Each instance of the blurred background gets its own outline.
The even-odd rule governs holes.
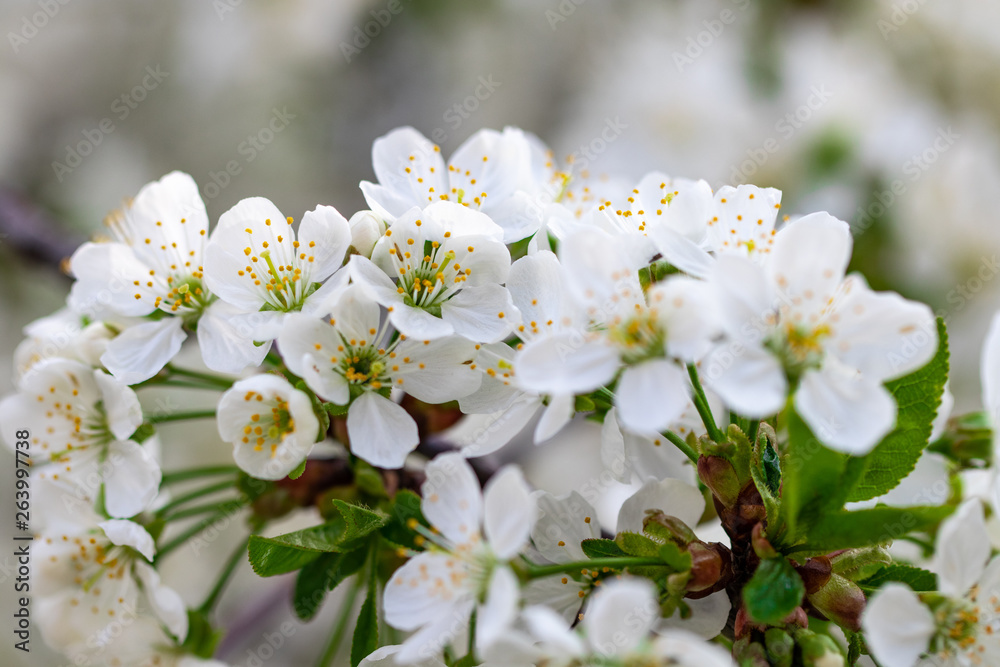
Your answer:
[[[978,356],[989,319],[1000,305],[1000,199],[1000,4],[978,0],[354,0],[94,0],[28,0],[0,5],[4,42],[0,47],[0,327],[0,385],[10,391],[10,357],[25,324],[60,307],[70,285],[58,264],[79,242],[100,232],[103,217],[147,182],[178,168],[199,182],[212,220],[245,196],[266,196],[295,218],[318,204],[332,204],[347,216],[365,205],[356,183],[371,176],[371,141],[398,125],[412,125],[440,144],[446,155],[479,128],[516,125],[536,133],[560,155],[584,156],[594,171],[636,180],[652,168],[721,185],[747,182],[782,189],[786,214],[826,210],[851,223],[856,235],[855,264],[874,286],[926,301],[950,322],[958,410],[979,407]],[[249,666],[266,633],[292,619],[281,582],[262,582],[243,571],[221,611],[243,633],[225,646],[230,663]],[[323,615],[263,663],[275,665],[307,662],[330,625]],[[556,492],[570,490],[571,478],[546,479],[545,469],[573,446],[573,434],[537,453],[536,481]],[[30,657],[12,650],[8,632],[0,651],[3,665],[60,665],[34,635]],[[178,587],[195,600],[215,573],[177,560]],[[6,619],[13,594],[11,559],[0,555],[0,590]],[[272,612],[268,626],[250,626],[240,614],[249,604]],[[220,444],[193,439],[203,459],[225,461],[228,453]],[[191,459],[192,453],[167,447],[164,467]],[[12,503],[9,475],[2,476],[2,506]],[[10,543],[6,522],[0,521],[2,545]]]

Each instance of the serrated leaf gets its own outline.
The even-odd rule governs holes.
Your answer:
[[[584,553],[590,558],[622,557],[627,555],[618,545],[614,540],[600,538],[598,539],[592,538],[581,541],[581,547]]]
[[[623,531],[616,536],[615,542],[627,555],[643,557],[658,557],[660,545],[648,537],[642,534],[627,531]]]
[[[812,552],[823,552],[881,544],[913,532],[925,530],[935,525],[948,516],[955,508],[948,506],[935,507],[921,506],[901,508],[881,506],[873,508],[855,511],[839,511],[826,515],[809,527],[809,535],[805,545],[801,550]]]
[[[310,620],[320,608],[328,591],[332,590],[347,578],[359,571],[366,561],[368,549],[360,548],[347,553],[324,553],[310,563],[303,567],[297,576],[293,596],[293,605],[296,615],[303,620]]]
[[[762,464],[763,476],[767,489],[773,494],[777,494],[780,488],[781,479],[780,464],[777,452],[768,441],[763,449],[762,458]]]
[[[387,518],[366,509],[335,499],[334,506],[338,514],[322,525],[271,538],[251,536],[249,546],[249,558],[254,571],[260,576],[264,577],[282,574],[300,569],[317,558],[322,553],[340,553],[352,551],[362,544],[367,536],[384,525]]]
[[[838,499],[845,495],[840,483],[849,457],[828,448],[817,438],[793,408],[789,407],[783,414],[788,432],[788,442],[780,461],[782,479],[781,512],[793,539],[803,531],[799,528],[813,522],[829,508],[839,509],[844,503]]]
[[[671,568],[676,572],[686,572],[690,570],[692,566],[692,558],[690,553],[686,551],[682,551],[677,545],[672,542],[668,542],[659,547],[659,557]]]
[[[743,589],[743,597],[747,612],[751,619],[759,623],[771,625],[778,625],[800,605],[805,592],[804,584],[790,563],[784,558],[762,560],[752,578]]]
[[[848,501],[862,501],[881,496],[897,486],[914,468],[929,440],[936,415],[949,374],[949,355],[948,334],[944,321],[939,318],[937,324],[939,339],[939,346],[935,357],[919,371],[885,384],[898,404],[897,422],[893,431],[877,445],[873,451],[862,459],[864,471],[846,499]]]
[[[356,623],[351,650],[351,667],[357,667],[360,662],[378,647],[378,618],[376,601],[377,591],[375,585],[370,585],[365,601],[362,606]]]
[[[295,480],[302,476],[305,471],[307,460],[303,458],[303,461],[293,470],[288,474],[288,479]]]
[[[398,490],[395,496],[388,521],[380,530],[382,537],[394,544],[412,549],[419,549],[414,540],[416,534],[407,525],[410,519],[414,519],[424,526],[429,526],[421,511],[421,497],[408,489]]]
[[[890,582],[899,582],[908,585],[912,590],[920,592],[933,591],[937,589],[937,578],[934,573],[920,568],[902,564],[892,564],[883,568],[870,577],[857,583],[866,593],[871,592]]]

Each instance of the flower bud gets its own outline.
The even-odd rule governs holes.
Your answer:
[[[844,550],[828,554],[833,573],[840,575],[853,581],[861,581],[873,575],[884,567],[892,563],[892,559],[886,546],[880,545],[875,546]]]
[[[733,656],[737,662],[741,667],[771,667],[764,646],[757,642],[751,642],[749,637],[745,637],[735,642],[733,646]]]
[[[696,533],[682,521],[674,516],[668,515],[659,510],[647,510],[643,523],[643,532],[660,540],[673,542],[681,547],[685,547],[697,539]]]
[[[731,507],[735,505],[742,486],[736,472],[731,463],[722,457],[712,456],[701,456],[698,461],[698,473],[701,480],[712,492],[716,499],[725,507]]]
[[[688,551],[692,558],[691,577],[687,583],[687,590],[691,592],[698,592],[715,586],[723,576],[724,568],[723,558],[716,550],[700,542],[692,542],[688,547]]]
[[[387,229],[387,225],[374,212],[367,210],[357,211],[350,219],[349,222],[352,239],[351,244],[359,254],[370,257],[375,244]]]
[[[795,641],[785,630],[778,628],[770,628],[765,633],[765,644],[767,653],[770,663],[773,667],[791,667],[793,662]]]
[[[814,593],[807,595],[809,601],[821,614],[845,628],[858,632],[861,628],[861,617],[866,605],[866,599],[861,589],[853,582],[839,575],[831,574],[829,581],[821,588]]]
[[[808,559],[805,564],[796,566],[796,571],[802,579],[805,586],[807,595],[812,595],[827,585],[831,578],[832,571],[832,567],[829,559],[824,556]]]
[[[941,438],[931,445],[930,450],[940,453],[959,463],[964,467],[982,467],[992,462],[993,450],[993,432],[991,420],[987,413],[979,412],[957,417],[949,420],[947,428]]]
[[[801,649],[803,664],[807,667],[844,667],[845,663],[843,655],[834,641],[831,637],[815,633],[808,630],[800,630],[794,638]]]

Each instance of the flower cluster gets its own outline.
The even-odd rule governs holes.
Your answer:
[[[352,578],[354,596],[366,590],[350,651],[353,665],[700,665],[844,665],[869,652],[883,665],[913,665],[923,656],[959,664],[989,664],[998,605],[983,510],[996,496],[964,498],[961,488],[994,487],[992,444],[1000,334],[993,332],[983,361],[988,413],[948,421],[946,329],[927,306],[872,288],[851,272],[852,229],[827,213],[780,217],[781,192],[749,185],[719,187],[653,172],[629,187],[622,178],[595,179],[557,162],[540,140],[518,129],[478,132],[445,161],[438,148],[412,128],[400,128],[373,144],[375,181],[360,184],[369,208],[348,217],[320,204],[296,222],[263,197],[244,199],[211,224],[193,179],[176,171],[149,185],[105,222],[110,236],[82,245],[68,263],[74,282],[65,310],[30,326],[16,354],[16,392],[0,403],[2,436],[28,430],[41,560],[42,632],[51,646],[91,665],[209,664],[215,650],[213,607],[245,553],[261,577],[299,571],[294,602],[299,617],[312,618],[327,589]],[[485,461],[530,425],[537,445],[587,421],[596,421],[600,466],[632,491],[610,526],[595,508],[609,506],[611,481],[560,498],[534,488],[515,464],[496,470]],[[220,517],[245,516],[249,532],[202,605],[190,608],[160,577],[156,564]],[[161,472],[159,423],[212,418],[235,466]],[[954,491],[936,502],[894,500],[936,459]],[[325,523],[276,538],[259,535],[266,523],[304,507],[316,507]],[[177,411],[161,397],[171,388],[219,392],[207,410]],[[929,547],[923,557],[889,547],[900,536]],[[398,645],[380,646],[381,622],[407,634]],[[181,350],[188,339],[198,342],[194,357]],[[342,624],[326,653],[336,656]]]

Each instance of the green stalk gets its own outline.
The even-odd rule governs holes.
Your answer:
[[[216,416],[216,412],[213,408],[212,410],[188,411],[147,416],[147,421],[154,424],[175,421],[179,421],[193,419],[201,419],[210,418],[214,419]]]
[[[221,573],[219,578],[203,604],[199,608],[199,612],[206,615],[211,612],[236,569],[243,556],[246,554],[249,542],[249,536],[240,543],[227,561]]]
[[[694,364],[688,364],[688,371],[695,393],[693,400],[710,438],[717,443],[721,443],[726,442],[726,437],[719,429],[715,422],[704,391],[700,382],[697,370]]]
[[[667,566],[661,559],[652,557],[606,557],[583,561],[545,565],[537,565],[527,564],[526,573],[528,580],[558,574],[578,572],[582,570],[598,570],[606,567],[619,570],[629,567],[652,566]]]
[[[162,517],[163,522],[172,522],[201,515],[213,511],[217,511],[223,509],[234,511],[242,507],[246,506],[247,502],[241,499],[236,498],[223,501],[218,501],[190,508],[182,509]]]
[[[333,663],[346,630],[349,618],[350,619],[359,594],[364,585],[361,575],[356,575],[354,583],[349,592],[328,644],[323,654],[317,663],[317,667],[327,667]]]
[[[231,387],[235,381],[221,376],[177,367],[172,364],[168,364],[166,368],[171,375],[177,375],[192,378],[227,389]]]
[[[193,500],[195,500],[211,494],[226,490],[234,486],[234,481],[224,481],[199,489],[194,490],[188,493],[179,496],[155,512],[159,515],[164,515],[169,513],[173,509]]]
[[[161,547],[157,550],[156,557],[157,562],[171,552],[181,546],[190,539],[206,529],[218,520],[227,516],[230,513],[226,511],[219,511],[195,524]]]
[[[237,474],[239,470],[236,466],[222,465],[187,469],[165,473],[162,477],[161,485],[165,485],[173,483],[186,481],[205,477]]]
[[[697,465],[699,457],[697,452],[692,448],[678,435],[670,431],[666,431],[663,435],[683,453],[696,465]]]

